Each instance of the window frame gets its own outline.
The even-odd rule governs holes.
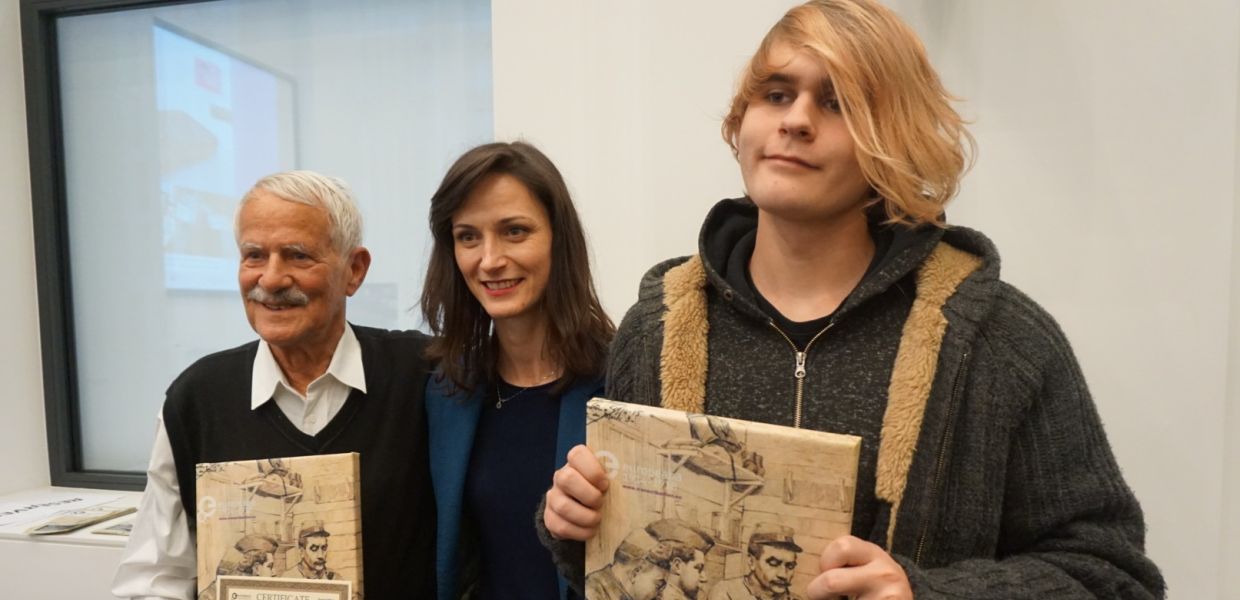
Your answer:
[[[147,481],[144,471],[90,470],[83,468],[79,390],[77,372],[64,158],[63,124],[61,118],[56,21],[63,17],[204,2],[212,0],[20,0],[20,11],[35,258],[43,384],[51,485],[58,486],[142,491]]]

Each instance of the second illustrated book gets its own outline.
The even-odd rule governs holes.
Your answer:
[[[587,444],[603,464],[610,480],[601,511],[603,517],[598,533],[586,545],[586,600],[661,598],[801,598],[809,581],[818,574],[819,556],[828,542],[850,532],[861,439],[856,437],[595,399],[587,406]]]

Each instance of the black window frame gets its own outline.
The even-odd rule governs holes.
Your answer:
[[[144,472],[84,469],[83,461],[76,357],[64,159],[64,144],[60,97],[56,21],[63,17],[204,2],[212,0],[20,0],[20,11],[29,158],[43,382],[51,485],[58,486],[126,490],[142,490],[147,480]]]

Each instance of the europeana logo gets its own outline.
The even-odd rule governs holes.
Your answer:
[[[197,510],[197,520],[200,522],[205,522],[213,516],[215,512],[217,504],[213,496],[205,496],[199,499]]]
[[[596,452],[596,456],[604,469],[609,479],[615,479],[620,469],[620,461],[612,452],[603,450]]]

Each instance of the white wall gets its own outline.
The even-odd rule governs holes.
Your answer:
[[[28,159],[18,3],[14,0],[0,2],[0,279],[7,291],[0,295],[0,327],[5,341],[0,346],[0,380],[11,386],[0,403],[0,466],[0,494],[49,483],[36,300]]]
[[[701,0],[665,2],[647,0],[609,3],[554,0],[535,2],[496,0],[492,3],[496,134],[499,139],[524,138],[540,146],[564,173],[591,238],[596,281],[604,306],[617,322],[636,297],[640,275],[657,260],[695,252],[699,221],[716,200],[742,195],[739,172],[719,132],[720,117],[726,114],[736,71],[766,32],[755,23],[774,23],[789,3],[773,0],[733,2],[722,12],[719,3]]]
[[[1219,573],[1219,590],[1240,590],[1240,570],[1233,567],[1240,564],[1240,278],[1237,274],[1240,260],[1240,224],[1240,168],[1234,168],[1233,198],[1232,247],[1230,266],[1227,271],[1231,276],[1230,311],[1229,317],[1228,382],[1227,394],[1224,400],[1226,407],[1224,425],[1225,446],[1222,477],[1224,484],[1220,553],[1222,565],[1232,565]],[[1236,107],[1235,152],[1240,155],[1240,94],[1236,94]],[[1240,81],[1240,66],[1237,66],[1236,81]]]
[[[1074,345],[1127,478],[1147,512],[1149,553],[1165,572],[1173,598],[1220,598],[1238,582],[1224,579],[1223,565],[1240,563],[1240,475],[1240,415],[1227,410],[1228,372],[1240,373],[1240,325],[1226,326],[1240,311],[1240,283],[1234,282],[1232,263],[1240,253],[1233,216],[1237,195],[1237,85],[1240,68],[1240,7],[1232,0],[1200,0],[1189,9],[1159,0],[1000,2],[989,0],[890,0],[922,35],[949,89],[966,99],[961,111],[973,119],[981,157],[949,213],[951,221],[981,229],[995,240],[1004,257],[1004,275],[1056,314]],[[793,1],[736,2],[639,0],[626,3],[494,0],[496,131],[498,137],[524,137],[541,145],[565,172],[591,236],[597,280],[604,304],[617,320],[635,299],[640,273],[660,259],[693,252],[701,219],[714,200],[742,193],[737,169],[717,131],[736,75],[766,30]],[[1240,396],[1240,384],[1233,376],[1230,397]]]
[[[122,547],[79,544],[59,542],[0,539],[0,575],[5,577],[8,597],[26,600],[101,600],[114,598],[109,592],[110,583],[122,554]]]

